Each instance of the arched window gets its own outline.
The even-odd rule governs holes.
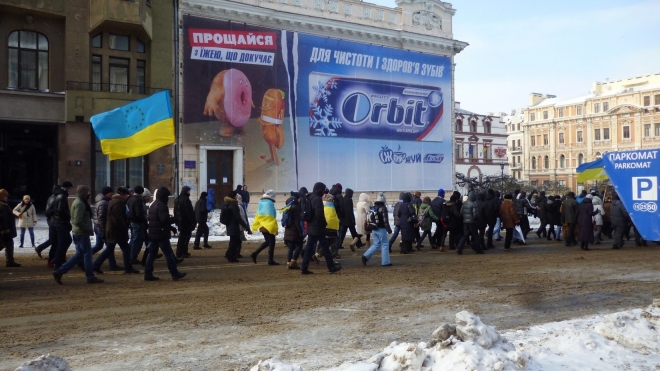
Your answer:
[[[544,158],[544,167],[545,169],[549,169],[550,167],[549,156],[546,155]]]
[[[49,45],[47,38],[42,34],[30,31],[15,31],[9,34],[8,41],[8,88],[39,90],[43,91],[48,90],[48,73],[49,57],[48,53]]]
[[[477,122],[473,120],[471,121],[470,122],[470,132],[476,133],[477,131]]]
[[[488,133],[487,134],[491,133],[491,123],[488,121],[487,121],[483,123],[484,129],[484,133]]]
[[[559,167],[562,169],[564,169],[566,164],[565,161],[565,157],[562,153],[562,155],[560,155],[559,160]]]
[[[536,167],[537,164],[536,157],[532,157],[531,162],[531,166],[532,170],[534,170],[538,167]]]
[[[456,121],[456,125],[455,130],[457,132],[462,132],[463,130],[462,125],[462,121],[461,119],[457,119]]]
[[[600,152],[596,152],[595,157],[596,160],[598,160],[602,158],[602,154]]]
[[[584,156],[581,152],[578,156],[578,166],[583,164],[584,162]]]

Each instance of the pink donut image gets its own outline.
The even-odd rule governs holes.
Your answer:
[[[204,114],[210,116],[215,116],[221,123],[228,123],[237,128],[243,127],[246,123],[250,116],[253,105],[251,84],[246,75],[238,69],[230,69],[224,70],[217,74],[213,80],[205,103]]]

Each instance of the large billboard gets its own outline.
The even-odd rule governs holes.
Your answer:
[[[287,191],[322,181],[328,184],[339,182],[356,190],[413,190],[451,188],[452,145],[451,140],[451,58],[290,32],[187,16],[184,20],[184,89],[183,96],[184,144],[238,145],[245,148],[245,178],[252,189],[269,189]]]

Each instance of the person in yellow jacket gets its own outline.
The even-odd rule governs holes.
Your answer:
[[[327,223],[326,228],[326,238],[330,245],[332,254],[334,258],[339,258],[338,250],[336,244],[337,236],[337,232],[339,229],[339,218],[334,204],[335,200],[334,196],[331,194],[324,194],[322,198],[324,207],[324,215]]]
[[[268,190],[262,197],[259,203],[258,209],[252,224],[252,232],[260,231],[263,234],[265,241],[261,244],[259,248],[250,255],[253,262],[256,264],[258,254],[268,246],[268,265],[280,265],[273,260],[275,244],[275,239],[278,232],[278,224],[276,218],[277,213],[274,205],[276,194],[274,190]]]

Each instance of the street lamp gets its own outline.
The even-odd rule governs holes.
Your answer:
[[[505,193],[504,186],[504,176],[503,172],[505,165],[506,164],[502,161],[500,164],[501,169],[502,173],[502,192]]]

